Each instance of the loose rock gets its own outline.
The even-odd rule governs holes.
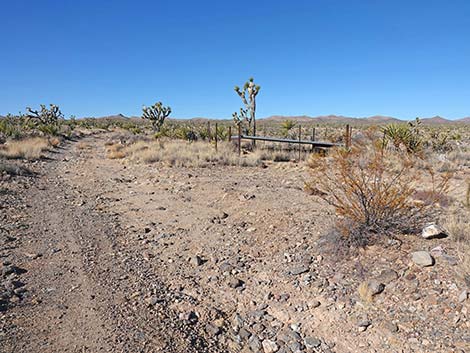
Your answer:
[[[422,233],[422,237],[426,239],[440,238],[444,238],[448,236],[447,235],[444,229],[440,226],[436,224],[431,224],[423,228]]]
[[[417,265],[422,267],[426,267],[431,266],[434,264],[434,260],[432,256],[426,251],[416,251],[411,254],[412,258],[412,261]]]
[[[263,349],[265,353],[273,353],[277,352],[279,348],[277,344],[273,341],[268,339],[266,339],[262,341],[262,343]]]

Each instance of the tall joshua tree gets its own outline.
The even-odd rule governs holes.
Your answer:
[[[63,118],[63,115],[58,106],[51,104],[49,110],[46,105],[40,104],[40,110],[35,110],[29,107],[26,108],[27,112],[25,116],[28,120],[41,124],[46,125],[58,125],[61,118]]]
[[[242,90],[236,85],[234,89],[241,99],[246,109],[242,109],[239,117],[237,113],[233,114],[234,119],[240,121],[244,118],[248,123],[249,127],[253,126],[253,136],[257,135],[256,134],[256,119],[255,115],[256,111],[256,97],[260,90],[260,86],[255,84],[253,78],[250,78],[244,85]]]
[[[154,132],[159,132],[165,120],[171,113],[171,109],[169,106],[165,107],[162,102],[158,102],[150,107],[143,106],[142,110],[143,110],[142,118],[149,120],[152,124]]]

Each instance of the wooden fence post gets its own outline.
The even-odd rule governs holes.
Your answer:
[[[345,136],[345,146],[348,150],[350,146],[350,135],[349,137],[350,132],[350,128],[349,124],[346,125]]]
[[[241,155],[241,124],[239,124],[238,127],[238,154],[240,158]]]
[[[349,135],[349,148],[351,148],[352,144],[352,126],[350,126]]]
[[[298,159],[300,163],[301,155],[301,142],[300,144],[301,138],[301,126],[299,123],[299,131],[298,135],[299,143],[299,148],[298,153],[299,157]]]
[[[232,131],[232,127],[230,125],[228,128],[228,141],[231,142]]]
[[[219,124],[215,123],[215,149],[217,153],[218,147],[218,125]]]
[[[314,141],[315,141],[315,127],[312,127],[312,135],[311,140]],[[311,149],[313,152],[315,148],[314,145],[312,145]]]
[[[211,140],[211,132],[210,121],[208,121],[207,126],[208,141],[210,142]]]

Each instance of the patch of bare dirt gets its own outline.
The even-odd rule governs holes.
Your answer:
[[[303,189],[308,174],[303,166],[290,163],[270,163],[267,168],[253,167],[170,168],[162,164],[147,165],[105,158],[106,135],[85,137],[80,143],[72,143],[52,156],[52,160],[31,163],[27,166],[37,174],[4,177],[0,194],[0,259],[2,266],[0,345],[2,352],[333,352],[464,352],[470,344],[469,300],[462,294],[470,285],[459,270],[459,260],[451,240],[406,238],[388,243],[387,248],[371,247],[351,258],[342,259],[328,250],[323,238],[335,218],[334,212],[317,197],[307,195]],[[420,267],[412,262],[410,252],[426,249],[434,258],[434,266]]]

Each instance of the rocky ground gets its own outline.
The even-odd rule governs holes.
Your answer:
[[[370,247],[351,257],[340,256],[324,237],[335,218],[333,210],[317,197],[309,195],[302,189],[308,174],[302,165],[274,163],[261,167],[168,168],[160,164],[142,165],[123,160],[106,160],[104,143],[110,136],[102,134],[63,144],[45,159],[37,162],[8,161],[12,168],[0,175],[0,352],[380,352],[468,352],[470,347],[469,278],[461,269],[461,259],[451,238],[426,239],[409,236],[382,246]]]

